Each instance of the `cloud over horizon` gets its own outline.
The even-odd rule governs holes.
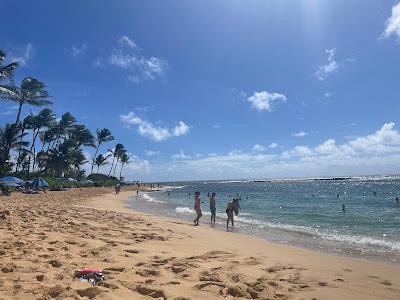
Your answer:
[[[393,122],[389,122],[373,133],[352,139],[342,144],[337,144],[334,139],[329,139],[313,147],[301,145],[296,146],[281,153],[273,154],[267,154],[256,151],[247,153],[239,150],[231,151],[227,154],[197,155],[186,155],[183,150],[173,156],[174,160],[169,161],[153,166],[155,176],[163,170],[168,170],[170,178],[174,180],[187,180],[184,174],[191,174],[192,180],[209,179],[240,179],[251,178],[323,176],[373,174],[376,169],[383,173],[389,173],[397,170],[397,166],[400,162],[400,134]],[[303,174],[306,169],[308,174]]]

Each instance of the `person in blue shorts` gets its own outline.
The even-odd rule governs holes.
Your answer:
[[[215,223],[216,213],[216,200],[215,198],[216,194],[214,191],[209,199],[210,203],[211,220],[211,223]]]

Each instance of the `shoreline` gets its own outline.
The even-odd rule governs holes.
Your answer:
[[[289,242],[282,242],[270,240],[250,233],[239,232],[232,230],[226,230],[225,224],[217,224],[218,226],[212,227],[209,222],[203,220],[203,221],[198,228],[202,228],[206,230],[214,231],[215,230],[219,232],[230,234],[236,234],[241,236],[245,238],[251,238],[269,244],[279,245],[284,247],[288,247],[301,250],[309,251],[313,253],[321,254],[341,258],[345,258],[354,259],[358,261],[364,262],[365,261],[369,262],[373,262],[385,264],[389,266],[400,267],[400,263],[389,261],[382,259],[366,258],[354,255],[355,256],[350,255],[338,253],[330,253],[330,252],[296,244]],[[135,196],[133,194],[124,199],[121,200],[122,208],[121,212],[128,208],[127,213],[143,214],[143,215],[156,218],[170,222],[184,222],[187,226],[192,226],[192,223],[188,221],[183,218],[176,218],[168,216],[162,216],[149,212],[138,210],[133,207],[128,205],[131,199],[130,197]],[[157,192],[157,190],[152,190],[148,191],[144,191],[141,193],[148,193]],[[205,217],[203,213],[203,219]]]
[[[384,263],[330,255],[290,246],[277,244],[242,234],[229,234],[203,226],[195,227],[182,221],[139,212],[125,206],[133,191],[124,191],[117,195],[108,190],[86,189],[88,190],[41,194],[37,197],[16,196],[10,199],[0,198],[0,206],[10,210],[10,215],[0,223],[0,242],[4,250],[0,254],[0,299],[80,299],[86,297],[93,299],[171,299],[176,300],[201,299],[397,299],[400,292],[400,268]],[[72,277],[75,269],[83,267],[99,267],[105,270],[107,280],[101,285],[93,287]]]
[[[284,246],[288,246],[307,250],[332,256],[354,258],[362,261],[366,260],[367,261],[380,262],[395,266],[400,266],[400,261],[396,261],[390,260],[383,256],[373,255],[371,254],[363,256],[359,253],[343,252],[333,250],[333,246],[323,248],[319,248],[317,244],[307,243],[297,241],[291,236],[287,236],[285,238],[291,237],[291,240],[285,240],[278,238],[280,237],[279,233],[254,232],[251,228],[243,227],[239,225],[232,230],[230,226],[229,232],[251,237],[262,240],[267,242]],[[130,208],[136,212],[147,214],[161,218],[177,220],[187,222],[191,225],[189,214],[180,214],[163,216],[159,211],[146,211],[146,208],[136,209],[134,205],[135,203],[134,194],[130,199],[125,200],[125,207]],[[205,210],[201,219],[200,224],[211,230],[217,230],[221,232],[226,232],[228,231],[225,226],[225,220],[217,215],[217,219],[220,221],[215,226],[211,226],[209,220],[209,215],[207,210]],[[144,194],[150,195],[159,190],[150,190],[148,191],[143,191],[139,195],[145,206],[148,201],[144,198]],[[241,221],[235,219],[235,224],[241,224]],[[333,245],[336,242],[327,240]],[[268,235],[271,235],[275,238],[268,238]],[[193,210],[193,219],[196,213]]]

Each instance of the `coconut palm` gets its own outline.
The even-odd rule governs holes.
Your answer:
[[[93,173],[93,169],[95,164],[98,165],[96,164],[96,160],[98,157],[97,155],[100,145],[103,143],[114,140],[114,138],[109,129],[105,128],[104,128],[100,130],[98,129],[96,130],[97,136],[96,140],[97,144],[97,145],[94,157],[92,162],[91,173]]]
[[[129,159],[130,159],[128,155],[126,154],[128,153],[123,153],[120,158],[121,166],[119,178],[121,181],[122,176],[122,172],[124,165],[129,163],[130,162]]]
[[[9,171],[12,165],[10,161],[10,154],[11,150],[17,150],[26,148],[30,144],[20,138],[26,135],[26,133],[22,134],[20,126],[13,124],[6,124],[5,128],[0,128],[0,174],[4,174]]]
[[[18,65],[17,61],[4,66],[2,66],[2,62],[5,60],[6,54],[2,51],[0,49],[0,81],[6,78],[9,78],[11,81],[12,83],[12,74],[15,69]]]
[[[87,129],[85,125],[78,124],[80,125],[73,125],[69,133],[69,138],[74,141],[75,141],[78,147],[82,146],[95,147],[95,139],[88,128]]]
[[[112,149],[108,150],[113,157],[113,158],[110,170],[108,174],[108,176],[110,176],[113,169],[116,158],[118,160],[119,155],[120,157],[121,152],[124,148],[124,145],[119,143],[118,143],[114,149]],[[115,174],[115,171],[114,172]]]
[[[99,173],[99,170],[100,166],[108,164],[107,159],[108,156],[104,156],[101,154],[97,156],[95,160],[95,164],[97,167],[97,173]]]
[[[117,168],[118,162],[120,162],[122,156],[127,153],[127,151],[124,147],[123,145],[123,148],[118,149],[118,150],[116,154],[116,162],[114,168],[113,176],[115,177],[115,173]]]
[[[72,129],[76,122],[76,119],[71,113],[67,112],[62,115],[60,120],[52,129],[54,136],[53,142],[51,146],[49,146],[49,148],[54,149],[59,145],[62,140],[66,138]]]
[[[36,150],[35,145],[38,137],[40,133],[43,128],[50,128],[54,125],[55,119],[55,117],[51,109],[45,108],[38,113],[38,115],[33,117],[32,124],[32,141],[30,151],[33,158],[33,163],[32,168],[34,171],[36,160]],[[29,173],[29,168],[28,171]]]
[[[48,93],[45,89],[46,87],[44,83],[34,78],[30,77],[26,77],[26,78],[22,80],[20,88],[13,85],[0,85],[0,93],[1,97],[7,100],[15,102],[19,104],[19,107],[15,123],[18,124],[19,123],[22,107],[25,103],[33,106],[45,106],[53,103],[47,99],[50,97]]]

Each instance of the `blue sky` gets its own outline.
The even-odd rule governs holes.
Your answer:
[[[183,1],[0,1],[3,24],[0,28],[0,48],[7,52],[9,58],[19,60],[21,65],[16,74],[18,81],[29,75],[45,82],[54,102],[53,109],[59,115],[68,110],[91,129],[107,127],[131,152],[132,162],[125,171],[126,178],[150,180],[180,180],[319,176],[397,173],[400,160],[399,110],[400,106],[400,2],[387,0],[338,0]],[[3,101],[0,105],[0,123],[11,122],[15,117],[15,107]]]

